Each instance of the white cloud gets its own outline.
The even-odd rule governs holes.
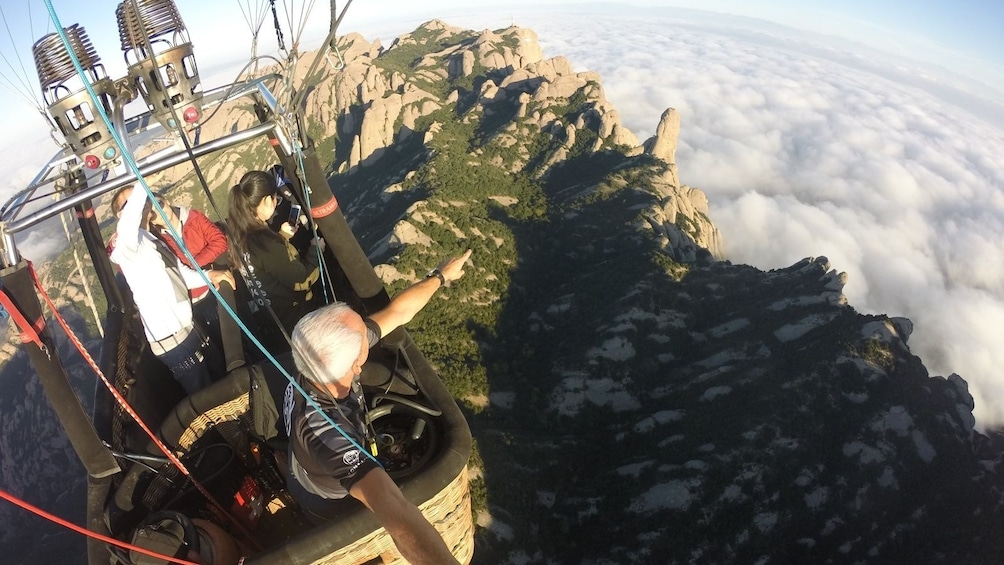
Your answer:
[[[851,275],[845,291],[852,305],[860,311],[910,317],[916,324],[910,346],[933,374],[958,373],[966,379],[975,398],[978,426],[1004,426],[1004,379],[998,376],[1004,357],[998,334],[1004,319],[1004,162],[1004,132],[1000,127],[1001,108],[958,106],[967,97],[942,78],[886,60],[881,53],[850,53],[797,39],[717,28],[669,18],[542,16],[529,15],[516,23],[536,29],[547,56],[565,55],[577,69],[599,71],[608,97],[619,110],[626,125],[642,139],[653,134],[662,110],[671,106],[680,110],[682,126],[677,154],[682,180],[708,192],[712,219],[722,231],[729,259],[767,269],[787,266],[806,256],[827,256],[834,268]]]
[[[850,52],[848,42],[827,44],[804,33],[783,35],[777,26],[756,30],[752,21],[711,26],[708,19],[661,17],[638,9],[619,15],[537,11],[515,7],[499,13],[436,9],[448,23],[480,29],[520,25],[536,30],[547,56],[565,55],[577,69],[599,71],[608,97],[617,107],[625,124],[642,139],[653,134],[662,111],[671,106],[680,110],[682,125],[678,158],[682,180],[708,192],[712,220],[722,229],[729,259],[767,269],[787,266],[806,256],[827,256],[834,267],[851,275],[845,291],[855,309],[911,318],[916,326],[910,345],[934,374],[960,373],[968,382],[977,402],[976,415],[981,427],[1004,425],[1004,380],[996,375],[1004,362],[1004,350],[996,336],[1004,319],[1004,163],[1004,109],[948,75],[933,75],[929,66],[912,66],[875,52]],[[352,12],[344,29],[358,29],[372,39],[375,24]],[[394,34],[412,29],[423,17],[404,24],[395,19]],[[393,23],[380,19],[385,38]],[[34,160],[23,156],[8,161],[23,163]]]

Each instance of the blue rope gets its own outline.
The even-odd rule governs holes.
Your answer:
[[[325,304],[330,304],[336,300],[332,287],[329,296],[330,277],[330,273],[319,246],[315,245],[315,251],[321,271],[321,277],[322,289],[324,296]],[[299,143],[294,143],[294,149],[297,159],[297,165],[300,178],[304,180],[304,196],[307,209],[311,209],[310,195],[311,191],[310,187],[306,185],[306,175],[303,160],[302,148]],[[311,230],[315,244],[318,239],[316,224],[311,221]]]
[[[117,131],[113,126],[93,87],[88,80],[80,62],[70,43],[63,27],[50,0],[44,0],[52,22],[63,44],[97,111],[113,138],[126,164],[146,192],[148,198],[165,223],[173,237],[192,265],[198,264],[184,244],[183,239],[166,219],[166,215],[144,178],[140,173],[136,162]],[[197,269],[210,291],[251,341],[281,373],[305,399],[308,404],[321,414],[325,421],[333,426],[345,439],[379,465],[383,467],[371,452],[360,445],[335,422],[306,391],[285,369],[251,332],[226,302],[202,270]]]

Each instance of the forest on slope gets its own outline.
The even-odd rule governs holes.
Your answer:
[[[430,22],[383,50],[364,48],[357,37],[345,39],[351,68],[320,83],[314,95],[331,119],[310,123],[317,152],[329,155],[329,187],[393,295],[447,256],[474,249],[469,275],[440,293],[408,330],[464,408],[478,446],[473,460],[478,562],[778,562],[861,561],[994,562],[1004,551],[993,527],[1001,518],[998,440],[972,430],[972,399],[959,376],[931,377],[909,348],[910,321],[856,313],[841,293],[845,279],[823,258],[809,258],[788,268],[767,272],[715,259],[709,250],[685,255],[675,237],[704,242],[710,224],[703,214],[675,204],[694,195],[676,180],[675,165],[636,146],[615,142],[607,123],[612,117],[595,76],[561,73],[562,64],[538,60],[513,68],[526,39],[525,29],[469,32]],[[270,148],[263,144],[202,163],[224,216],[224,192],[243,170],[271,165]],[[416,100],[400,105],[377,149],[360,159],[367,113],[397,94],[421,92]],[[174,201],[213,208],[190,171],[153,180]],[[52,290],[74,277],[65,253],[48,271]],[[348,88],[366,98],[339,99],[340,82],[360,75],[376,86]],[[546,87],[567,82],[574,86],[557,95]],[[246,108],[234,108],[233,121],[249,120]]]

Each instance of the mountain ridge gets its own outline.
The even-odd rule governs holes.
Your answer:
[[[477,523],[475,563],[612,562],[943,562],[992,563],[1004,555],[1004,539],[994,531],[1002,522],[1001,438],[974,430],[972,398],[960,376],[932,377],[907,344],[913,325],[904,318],[858,314],[842,294],[849,277],[818,256],[770,272],[728,262],[704,192],[682,184],[674,155],[681,117],[669,108],[651,138],[641,142],[621,124],[595,73],[576,73],[564,57],[544,60],[530,29],[465,30],[434,20],[384,47],[353,33],[339,40],[345,68],[326,72],[305,100],[316,152],[329,156],[329,183],[377,271],[393,293],[420,277],[444,256],[469,247],[475,250],[467,276],[441,292],[408,329],[465,409],[478,446],[472,463]],[[206,176],[219,192],[246,168],[268,166],[270,149],[263,145],[207,163]],[[171,172],[156,179],[173,199],[205,206],[185,175]],[[236,105],[220,110],[224,119],[206,128],[244,127],[255,119],[247,109]],[[11,475],[24,492],[38,479]],[[305,55],[296,70],[300,79],[312,60]]]
[[[1001,518],[1000,438],[975,431],[972,399],[961,376],[931,377],[907,344],[913,326],[907,319],[857,314],[841,291],[849,279],[820,256],[767,272],[723,260],[722,242],[708,216],[706,195],[681,183],[674,154],[680,116],[670,108],[663,115],[654,138],[639,143],[624,133],[595,73],[575,73],[562,57],[536,61],[533,36],[520,28],[470,33],[432,21],[398,40],[372,61],[424,43],[429,53],[415,54],[411,77],[397,64],[383,65],[392,78],[381,81],[368,69],[366,85],[388,84],[403,96],[400,114],[392,120],[378,93],[368,92],[343,107],[338,135],[352,151],[337,151],[333,187],[362,235],[372,230],[371,257],[394,288],[418,277],[441,249],[475,246],[475,276],[443,294],[447,312],[434,311],[412,324],[412,333],[455,393],[468,401],[487,494],[479,513],[478,562],[857,562],[862,561],[993,562],[1004,552],[991,526]],[[486,324],[462,304],[480,304],[484,294],[497,298],[497,313]],[[471,214],[481,220],[472,227],[466,213],[482,199],[513,199]],[[445,335],[444,328],[467,326],[471,340]],[[489,188],[506,182],[522,189],[504,195]],[[365,124],[395,124],[398,130],[365,129]],[[407,143],[420,133],[423,143],[413,153]],[[485,369],[472,378],[461,373],[472,365]],[[377,209],[403,199],[388,215]],[[422,94],[405,104],[407,92]]]

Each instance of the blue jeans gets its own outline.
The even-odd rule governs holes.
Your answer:
[[[158,357],[171,371],[175,379],[184,389],[188,395],[192,395],[223,376],[223,360],[215,345],[210,340],[197,323],[194,328],[182,342]],[[212,371],[216,372],[214,377]]]

